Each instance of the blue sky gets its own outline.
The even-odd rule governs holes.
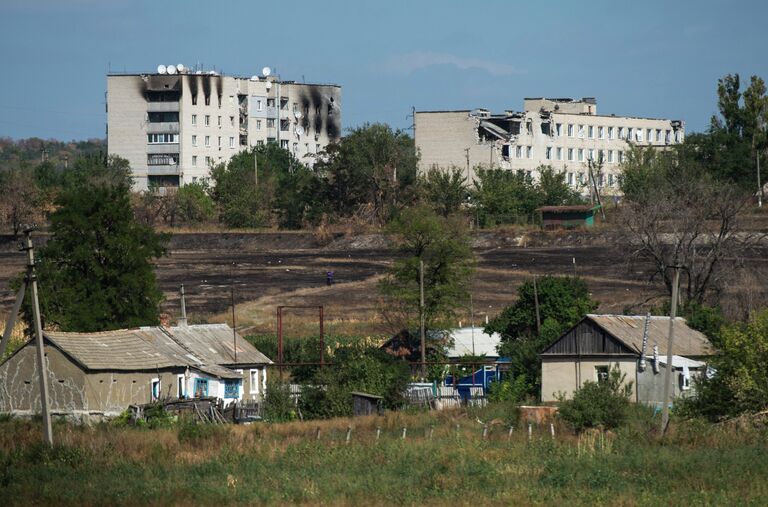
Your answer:
[[[689,132],[705,130],[716,107],[716,79],[737,71],[746,82],[753,73],[768,79],[768,29],[768,2],[760,1],[544,1],[332,1],[232,1],[0,0],[0,136],[81,139],[105,136],[104,96],[107,71],[150,71],[160,64],[203,64],[229,74],[252,75],[268,64],[285,79],[342,84],[344,128],[380,121],[401,129],[408,126],[411,105],[418,110],[488,108],[495,111],[521,108],[523,96],[597,97],[599,113],[684,119]]]

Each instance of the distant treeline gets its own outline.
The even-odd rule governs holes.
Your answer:
[[[53,139],[43,139],[35,137],[15,140],[7,137],[0,137],[0,162],[5,163],[33,164],[48,161],[57,166],[71,163],[79,157],[106,153],[106,139],[90,139],[82,141],[72,141],[66,142]]]

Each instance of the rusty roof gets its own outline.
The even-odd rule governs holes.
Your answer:
[[[173,328],[151,327],[88,333],[45,331],[45,336],[51,343],[71,357],[84,368],[90,370],[112,370],[125,371],[148,370],[173,367],[191,367],[219,377],[236,378],[240,376],[230,369],[252,364],[270,364],[270,360],[236,333],[237,363],[234,359],[233,348],[233,330],[226,323]]]
[[[604,315],[589,314],[585,317],[590,320],[639,354],[641,352],[646,316]],[[675,319],[673,349],[673,355],[688,357],[696,357],[713,355],[715,351],[711,344],[704,334],[689,327],[684,318],[678,317]],[[659,355],[666,355],[670,318],[666,316],[650,316],[646,354],[653,350],[654,345],[658,345]]]

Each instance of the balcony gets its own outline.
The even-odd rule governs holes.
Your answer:
[[[264,109],[266,109],[266,117],[269,118],[276,118],[277,116],[277,107],[273,106],[268,106]]]
[[[173,144],[147,144],[147,154],[179,154],[179,143]]]
[[[147,133],[150,134],[159,133],[163,133],[178,134],[180,128],[178,122],[151,122],[147,124]]]
[[[147,112],[178,112],[180,109],[180,105],[178,101],[174,102],[147,102]]]
[[[178,165],[155,165],[147,167],[147,176],[176,176],[180,175],[180,169]]]

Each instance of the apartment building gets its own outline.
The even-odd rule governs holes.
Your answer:
[[[213,71],[191,70],[180,66],[158,66],[155,73],[111,74],[107,75],[107,136],[109,153],[128,159],[134,178],[134,190],[145,190],[151,187],[174,187],[210,178],[210,167],[228,160],[238,152],[272,141],[290,151],[302,162],[312,166],[318,153],[341,136],[341,86],[328,84],[308,84],[281,80],[264,69],[266,75],[246,77],[228,76]]]
[[[548,165],[566,174],[566,181],[575,188],[583,188],[589,180],[589,168],[591,160],[596,183],[608,194],[616,193],[622,164],[630,142],[642,146],[666,147],[684,140],[684,122],[677,120],[656,119],[597,114],[597,104],[594,98],[571,99],[565,98],[525,98],[523,111],[506,111],[500,114],[492,114],[486,109],[454,111],[422,111],[415,114],[415,142],[420,154],[420,172],[436,166],[444,169],[454,167],[465,170],[470,180],[474,179],[476,168],[482,166],[521,171],[537,179],[539,166]]]

